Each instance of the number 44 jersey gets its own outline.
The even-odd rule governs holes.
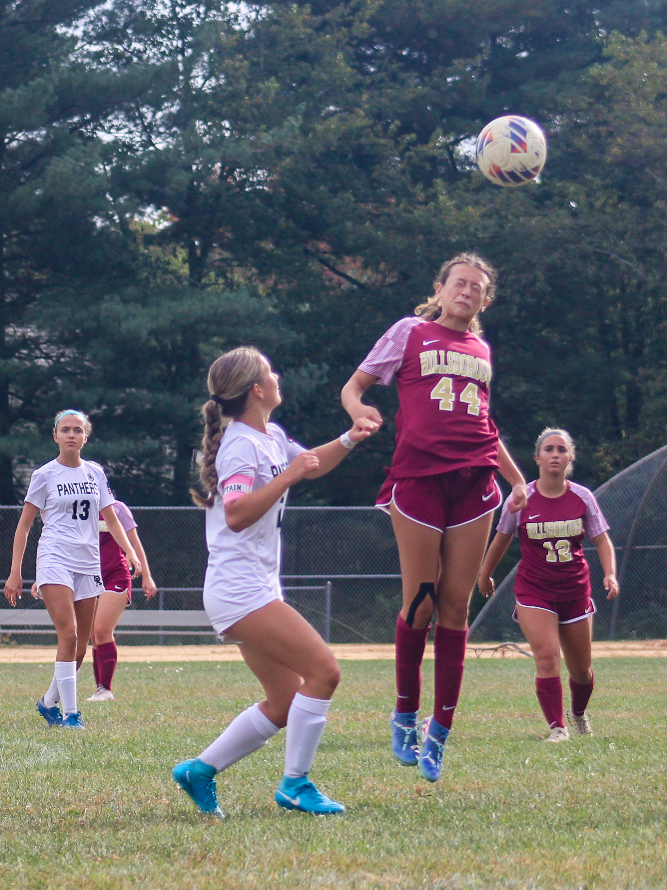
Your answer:
[[[59,565],[79,574],[100,574],[99,537],[99,515],[101,510],[114,503],[114,497],[111,492],[103,469],[98,463],[84,461],[77,467],[65,466],[55,459],[33,472],[25,501],[34,505],[40,510],[43,526],[37,550],[37,565],[43,568],[49,565]]]

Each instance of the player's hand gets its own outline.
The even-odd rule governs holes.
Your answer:
[[[157,594],[157,588],[150,573],[144,575],[142,581],[142,588],[147,599],[150,599]]]
[[[13,608],[16,604],[17,599],[21,599],[22,593],[22,578],[20,574],[11,573],[5,583],[4,592],[5,597]]]
[[[508,505],[509,513],[516,513],[524,509],[527,505],[527,492],[525,483],[519,483],[512,487],[512,495]]]
[[[313,451],[304,451],[295,457],[290,463],[286,471],[294,482],[298,482],[310,473],[315,472],[319,469],[320,463],[317,454]]]
[[[126,559],[129,568],[132,574],[136,577],[140,575],[142,571],[141,563],[135,551],[132,549],[126,552]]]
[[[352,412],[349,412],[351,417],[355,425],[360,421],[365,420],[377,425],[375,431],[383,424],[383,419],[381,414],[374,406],[363,404],[362,402],[358,402]]]
[[[378,422],[365,417],[361,417],[356,419],[352,428],[349,432],[350,439],[356,443],[376,433],[380,428],[382,421]]]
[[[487,598],[491,596],[495,593],[495,584],[493,579],[491,576],[479,574],[477,581],[478,588],[484,597]]]
[[[619,591],[619,587],[618,582],[614,574],[604,576],[603,585],[608,592],[607,600],[613,599],[618,595]]]
[[[32,598],[36,600],[40,598],[39,596],[39,592],[37,586],[37,582],[35,581],[32,585],[31,590],[31,594]]]

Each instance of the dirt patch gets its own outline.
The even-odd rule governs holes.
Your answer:
[[[156,646],[118,646],[119,661],[124,663],[241,661],[241,656],[237,645],[208,645]],[[648,640],[650,641],[593,642],[593,658],[608,657],[667,657],[667,640]],[[0,645],[0,663],[50,663],[54,662],[55,646],[39,647],[15,645]],[[369,645],[345,644],[330,647],[339,660],[389,660],[394,658],[394,645]],[[524,658],[531,655],[527,644],[502,643],[485,643],[480,645],[470,644],[467,651],[467,658]],[[433,647],[428,645],[425,658],[433,658]]]

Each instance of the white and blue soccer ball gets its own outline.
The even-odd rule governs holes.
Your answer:
[[[544,167],[547,154],[546,138],[541,128],[533,121],[522,116],[509,115],[492,120],[481,130],[476,143],[476,158],[479,169],[491,182],[504,187],[516,187],[534,180]]]

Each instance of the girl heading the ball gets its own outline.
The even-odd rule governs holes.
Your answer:
[[[489,345],[479,336],[478,316],[494,298],[496,271],[480,256],[465,253],[457,255],[443,265],[435,281],[432,297],[416,307],[414,316],[401,319],[382,336],[342,390],[342,403],[354,421],[366,419],[382,423],[378,410],[362,401],[363,394],[375,383],[387,385],[396,377],[400,405],[396,418],[396,442],[391,468],[375,503],[390,513],[399,552],[404,600],[395,626],[397,700],[390,719],[392,752],[405,765],[418,765],[424,778],[435,782],[440,776],[445,743],[450,731],[463,677],[469,603],[490,531],[493,512],[502,500],[494,477],[497,468],[512,488],[517,509],[525,503],[525,480],[501,442],[488,410],[491,372]],[[431,619],[435,612],[435,702],[433,715],[422,724],[423,745],[419,749],[417,723],[421,692],[421,667]]]

